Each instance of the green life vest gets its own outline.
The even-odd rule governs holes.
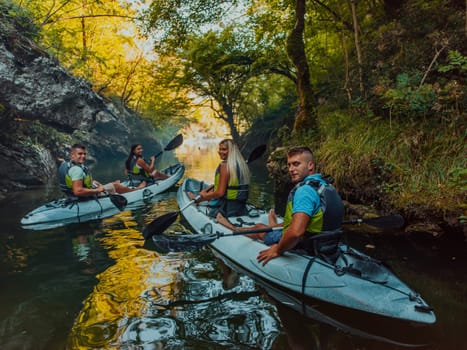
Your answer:
[[[240,176],[240,172],[237,167],[237,181],[233,183],[228,184],[226,192],[223,197],[228,200],[245,201],[245,203],[248,199],[249,191],[249,184],[238,184],[238,180]],[[220,172],[221,166],[223,162],[217,166],[215,174],[214,185],[214,191],[218,188],[220,180]]]
[[[137,161],[139,158],[140,157],[133,156],[130,163],[130,167],[129,171],[131,175],[137,175],[141,176],[145,178],[150,178],[150,174],[145,170],[137,166]]]
[[[306,229],[309,234],[316,234],[326,231],[332,231],[340,229],[344,212],[344,205],[339,195],[334,187],[329,183],[323,179],[319,180],[315,179],[308,179],[297,184],[289,194],[284,217],[283,233],[291,223],[293,210],[293,201],[296,190],[303,185],[309,185],[316,191],[320,199],[320,208],[311,217]]]
[[[64,193],[70,196],[74,195],[72,191],[72,180],[69,175],[69,171],[73,166],[80,167],[83,171],[85,175],[83,179],[83,186],[86,188],[91,189],[93,188],[91,175],[87,167],[83,165],[74,163],[70,161],[66,162],[66,161],[61,164],[59,168],[58,173],[60,188]]]

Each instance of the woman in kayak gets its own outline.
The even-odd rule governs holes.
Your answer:
[[[199,197],[196,202],[209,201],[210,210],[208,214],[212,217],[218,217],[218,213],[225,217],[244,215],[246,212],[246,204],[249,192],[250,174],[247,164],[238,147],[231,138],[220,141],[218,151],[221,161],[216,170],[214,185],[202,190],[198,194]],[[190,198],[193,199],[197,196],[189,191]]]
[[[161,172],[155,168],[155,156],[151,156],[149,163],[142,157],[143,151],[143,146],[140,144],[133,144],[131,148],[129,155],[125,163],[125,168],[127,173],[132,180],[144,180],[147,182],[154,182],[154,180],[163,179],[167,179],[169,176]]]

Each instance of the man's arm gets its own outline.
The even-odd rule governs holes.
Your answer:
[[[84,187],[83,180],[85,174],[81,168],[77,167],[72,167],[69,171],[69,175],[72,181],[72,191],[75,196],[80,197],[85,197],[94,195],[104,191],[104,187],[96,181],[97,187],[92,189],[87,189],[89,188]]]
[[[281,255],[287,250],[294,248],[300,239],[300,237],[304,234],[310,220],[310,216],[304,213],[298,212],[293,215],[291,224],[284,233],[279,243],[271,246],[270,248],[259,252],[257,259],[258,261],[263,263],[263,265],[266,265],[268,261]]]
[[[94,195],[100,193],[104,191],[104,188],[102,184],[99,184],[96,188],[90,189],[87,188],[83,186],[83,181],[81,180],[74,180],[76,181],[72,181],[72,190],[74,195],[78,197],[85,197]]]

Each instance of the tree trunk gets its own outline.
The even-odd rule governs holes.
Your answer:
[[[358,64],[359,84],[361,96],[365,96],[365,92],[363,80],[363,63],[361,49],[359,39],[359,34],[358,21],[356,11],[356,0],[348,0],[348,4],[350,8],[352,14],[352,18],[354,33],[354,38]]]
[[[316,114],[312,101],[313,95],[310,80],[309,68],[305,51],[305,47],[303,38],[303,34],[305,26],[305,14],[306,10],[305,6],[306,0],[296,0],[296,20],[295,25],[287,39],[287,53],[297,70],[297,83],[298,107],[295,118],[294,131],[301,132],[311,129],[318,130]]]
[[[346,40],[347,42],[346,37],[344,31],[342,31],[341,39],[342,41],[342,46],[344,57],[345,68],[345,72],[344,91],[346,92],[348,100],[351,101],[352,97],[352,94],[350,80],[350,64],[348,50]]]
[[[236,143],[238,143],[240,139],[240,135],[236,127],[234,119],[234,114],[232,106],[227,104],[223,104],[222,107],[222,115],[219,117],[222,119],[228,124],[232,138]]]
[[[81,21],[82,39],[82,49],[81,60],[85,63],[87,59],[87,48],[86,29],[85,20],[84,15],[82,18],[81,16]]]

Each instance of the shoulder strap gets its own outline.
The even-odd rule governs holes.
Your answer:
[[[319,180],[315,179],[307,179],[309,180],[302,181],[298,183],[295,186],[291,191],[290,193],[293,197],[295,194],[296,190],[300,187],[304,185],[310,185],[320,196],[322,192],[323,192],[326,185],[328,185],[327,181],[323,179],[324,183],[322,184]]]

